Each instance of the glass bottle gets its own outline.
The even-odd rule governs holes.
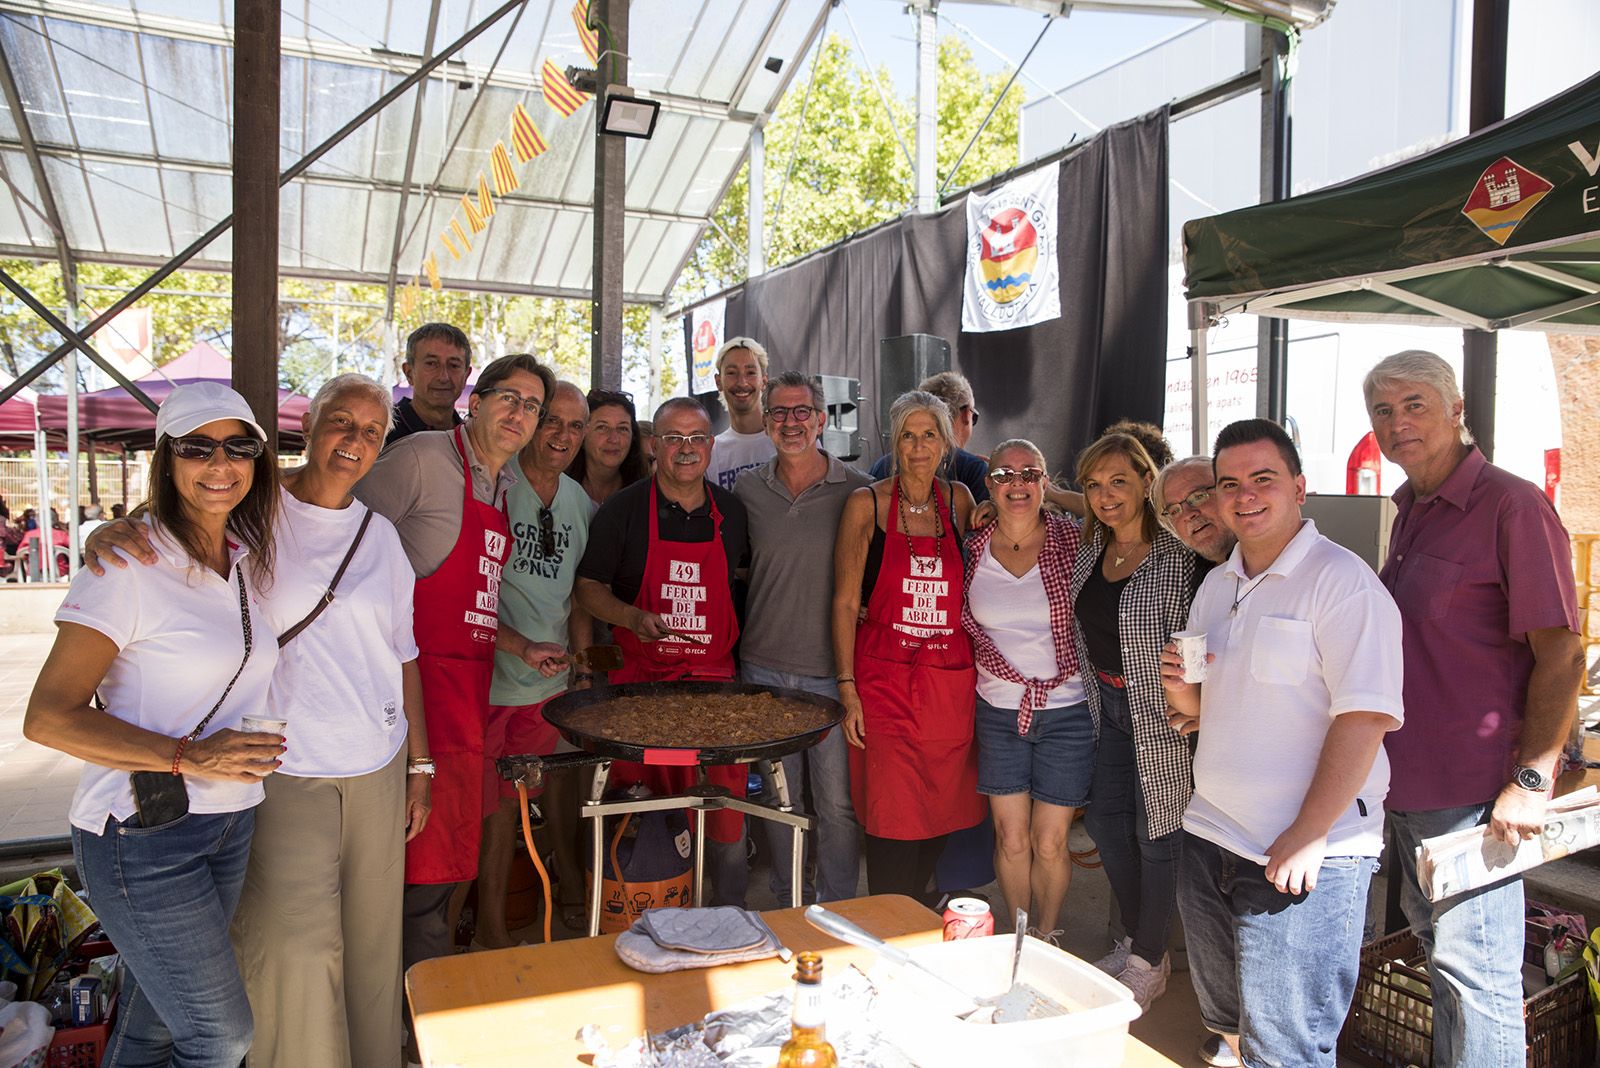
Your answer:
[[[781,1048],[777,1063],[778,1068],[837,1068],[838,1060],[833,1047],[826,1041],[824,1019],[824,989],[822,983],[822,959],[819,953],[807,951],[797,955],[796,987],[793,1004],[791,1037]]]

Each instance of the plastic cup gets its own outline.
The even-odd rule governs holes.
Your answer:
[[[241,730],[248,733],[268,733],[284,735],[287,723],[285,719],[247,715],[242,717],[241,724]]]
[[[1205,681],[1207,671],[1206,632],[1197,630],[1176,631],[1172,636],[1183,664],[1183,681],[1187,683],[1199,683]]]

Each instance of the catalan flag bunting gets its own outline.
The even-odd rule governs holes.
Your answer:
[[[399,298],[399,306],[402,319],[410,319],[414,314],[417,294],[415,278],[402,289]]]
[[[487,226],[469,194],[464,193],[459,200],[468,221],[468,225],[472,233],[482,232]]]
[[[572,10],[572,18],[577,28],[579,40],[584,52],[591,63],[597,63],[599,54],[598,31],[588,26],[588,0],[577,0]]]
[[[533,121],[520,102],[514,109],[512,119],[512,137],[513,145],[519,163],[525,163],[547,151],[547,145]],[[546,94],[548,98],[548,88]]]
[[[491,168],[494,179],[494,190],[497,195],[504,196],[518,189],[520,185],[503,142],[497,141],[491,152]]]
[[[481,171],[478,180],[478,212],[485,218],[493,215],[496,211],[489,189],[487,181]]]
[[[589,95],[573,87],[559,68],[550,60],[546,58],[541,69],[541,80],[544,97],[549,104],[564,117],[568,117],[584,104]]]
[[[452,239],[451,235],[449,231],[441,231],[440,237],[447,249],[455,260],[461,259],[461,251]],[[459,231],[459,225],[455,228]]]
[[[471,251],[472,245],[465,231],[458,220],[452,218],[450,225],[451,231],[466,251]]]
[[[424,267],[428,278],[430,286],[434,291],[440,290],[441,286],[437,265],[436,254],[430,253],[424,262]]]

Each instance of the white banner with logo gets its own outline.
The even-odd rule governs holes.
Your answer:
[[[961,329],[970,332],[1000,331],[1030,326],[1061,317],[1060,280],[1057,260],[1059,161],[1017,179],[986,196],[968,195],[967,202],[968,239]]]
[[[716,390],[714,356],[725,338],[726,298],[720,298],[694,308],[691,312],[691,382],[689,392],[696,395]]]

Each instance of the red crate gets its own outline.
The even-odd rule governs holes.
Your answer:
[[[47,1068],[99,1068],[115,1017],[115,1006],[101,1023],[81,1027],[57,1029],[50,1045],[46,1062]]]

